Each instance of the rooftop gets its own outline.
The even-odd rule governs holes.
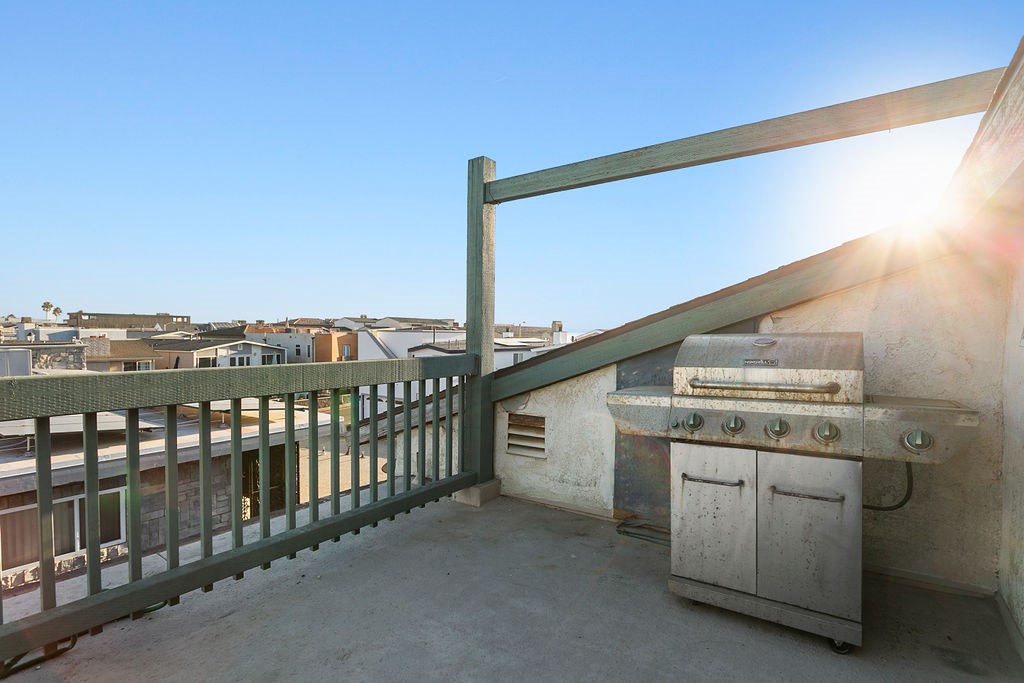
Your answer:
[[[44,663],[18,678],[27,681],[108,681],[113,671],[126,680],[195,680],[197,671],[210,680],[510,680],[889,680],[914,681],[1023,680],[1024,665],[1014,652],[993,600],[935,592],[875,577],[865,582],[865,645],[844,656],[833,653],[821,637],[673,597],[667,590],[669,548],[617,534],[614,524],[503,497],[478,509],[445,500],[360,533],[274,563],[268,571],[251,570],[242,581],[221,580],[210,594],[185,594],[178,605],[107,625],[105,635],[80,638],[72,653]],[[35,598],[26,594],[5,600],[5,612]],[[123,565],[105,572],[105,582],[116,582]],[[73,582],[84,593],[83,576]]]

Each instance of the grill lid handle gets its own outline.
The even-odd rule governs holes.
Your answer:
[[[838,393],[842,387],[835,381],[822,384],[788,383],[760,382],[750,382],[723,380],[708,380],[697,378],[691,378],[688,383],[692,388],[699,389],[769,391],[808,394],[817,394],[821,393],[834,394]]]

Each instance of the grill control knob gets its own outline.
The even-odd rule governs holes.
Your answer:
[[[814,434],[815,439],[824,444],[829,444],[838,440],[840,436],[840,430],[835,424],[829,421],[825,421],[820,423],[815,427]]]
[[[768,436],[774,439],[780,439],[786,436],[790,431],[790,426],[788,422],[781,418],[777,418],[766,425],[765,430]]]
[[[743,431],[745,424],[744,420],[739,416],[734,414],[728,417],[722,424],[722,428],[727,434],[734,435],[738,434]]]
[[[903,446],[912,452],[919,453],[927,450],[932,447],[934,441],[932,435],[928,432],[921,429],[917,429],[907,434],[903,440]]]
[[[695,413],[689,413],[684,419],[683,425],[686,430],[690,432],[695,432],[701,429],[704,424],[704,419],[700,414],[693,412]]]

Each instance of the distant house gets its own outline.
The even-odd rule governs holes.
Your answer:
[[[400,317],[395,316],[382,318],[375,318],[369,317],[364,315],[339,318],[331,321],[331,328],[354,331],[371,328],[376,329],[460,329],[455,319],[443,319]]]
[[[358,333],[345,331],[332,331],[314,334],[314,360],[318,362],[332,362],[358,360],[359,356]]]
[[[260,321],[255,324],[244,323],[232,327],[222,328],[200,333],[201,338],[211,340],[245,340],[278,346],[286,350],[285,363],[304,363],[328,359],[319,355],[316,337],[325,332],[308,332],[295,328],[278,325],[267,325]]]
[[[143,340],[114,340],[102,338],[88,338],[84,340],[86,346],[85,359],[86,369],[99,372],[145,371],[155,369],[160,356]]]
[[[163,330],[186,328],[191,326],[191,317],[186,315],[172,315],[167,313],[145,314],[101,313],[86,312],[80,311],[68,313],[67,321],[69,326],[85,328],[104,328],[102,327],[133,329],[150,329],[159,328]]]
[[[318,318],[293,318],[278,322],[271,325],[273,327],[287,328],[292,331],[310,333],[325,331],[330,328],[332,321]]]
[[[7,349],[22,349],[30,351],[32,374],[54,374],[72,372],[81,372],[86,370],[85,360],[86,348],[85,344],[77,341],[68,343],[58,342],[26,342],[18,341],[5,343],[3,347]]]
[[[239,367],[282,364],[286,361],[286,350],[279,346],[244,340],[203,339],[195,340],[160,339],[148,339],[144,341],[158,354],[156,369],[174,369],[216,367]]]
[[[548,341],[542,338],[506,338],[494,338],[494,362],[496,370],[512,366],[533,357],[535,350],[548,347]],[[422,344],[408,349],[408,356],[417,358],[465,353],[466,343],[464,338],[462,339]]]

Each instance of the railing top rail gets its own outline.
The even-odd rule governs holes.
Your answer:
[[[332,389],[473,374],[479,366],[477,355],[453,354],[436,357],[318,363],[231,368],[211,368],[53,376],[12,377],[0,378],[0,421],[148,407]]]

